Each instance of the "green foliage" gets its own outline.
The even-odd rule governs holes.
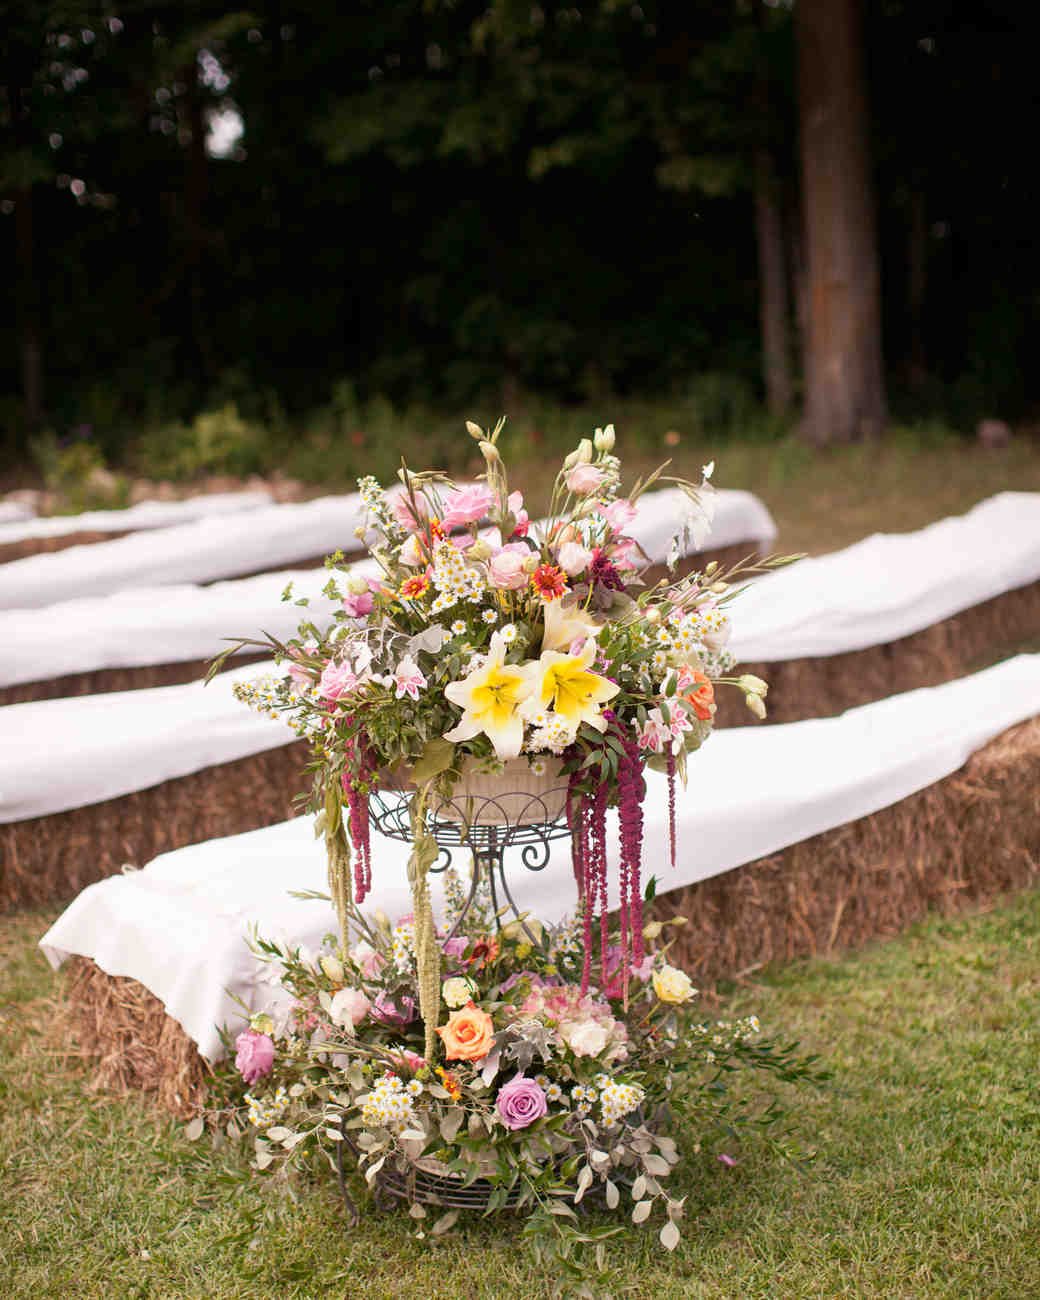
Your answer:
[[[107,467],[101,450],[88,440],[82,438],[64,446],[49,429],[36,437],[30,443],[31,452],[42,474],[46,488],[58,496],[57,513],[77,514],[87,510],[121,508],[129,504],[129,484],[125,476],[112,473]]]
[[[268,436],[263,427],[242,418],[235,403],[229,402],[219,408],[200,412],[190,425],[174,422],[152,428],[141,435],[134,452],[134,461],[140,472],[154,478],[180,480],[189,480],[204,474],[246,475],[266,469],[272,461],[268,447]]]

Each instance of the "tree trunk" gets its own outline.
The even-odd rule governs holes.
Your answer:
[[[923,327],[923,318],[926,289],[927,259],[927,240],[925,194],[917,183],[911,195],[910,222],[908,241],[908,303],[910,322],[910,339],[908,377],[911,387],[919,390],[927,381],[927,369]]]
[[[859,0],[799,0],[795,7],[800,113],[800,136],[808,273],[808,314],[805,363],[806,398],[803,433],[817,445],[879,435],[887,421],[880,320],[880,277],[870,160],[862,40],[862,14]]]
[[[793,393],[789,341],[789,301],[782,210],[774,160],[768,148],[758,148],[755,157],[755,211],[759,272],[760,319],[763,354],[763,373],[769,411],[780,418],[788,413]]]
[[[27,186],[15,193],[15,228],[17,271],[17,321],[22,380],[24,425],[27,430],[36,430],[41,426],[43,418],[43,377],[40,317],[40,295],[36,272],[32,188]]]

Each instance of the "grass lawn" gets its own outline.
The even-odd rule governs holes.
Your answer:
[[[873,1300],[1029,1300],[1040,1295],[1040,1104],[1037,1089],[1040,1007],[1040,891],[1031,891],[986,914],[954,920],[934,919],[901,939],[865,952],[765,973],[730,1000],[823,1054],[836,1071],[832,1086],[799,1101],[799,1131],[820,1155],[808,1175],[778,1163],[763,1148],[712,1143],[690,1158],[673,1181],[688,1198],[684,1241],[666,1258],[652,1233],[633,1227],[607,1245],[607,1272],[595,1295],[699,1300],[744,1298],[861,1297]],[[237,1150],[185,1143],[180,1128],[139,1098],[121,1100],[89,1093],[87,1068],[60,1038],[59,984],[33,946],[52,913],[34,912],[0,918],[0,1274],[8,1297],[292,1300],[326,1297],[542,1297],[552,1284],[526,1259],[514,1220],[483,1223],[436,1240],[415,1240],[405,1215],[367,1216],[356,1232],[348,1231],[331,1177],[290,1188],[258,1178],[244,1187],[228,1178],[243,1162]],[[716,1161],[721,1149],[739,1157],[734,1169]]]

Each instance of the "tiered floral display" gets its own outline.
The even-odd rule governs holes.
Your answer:
[[[739,1060],[799,1078],[804,1066],[771,1042],[757,1042],[755,1021],[708,1025],[694,1016],[691,980],[668,963],[660,923],[644,926],[640,857],[646,766],[666,772],[674,838],[675,783],[712,728],[715,686],[732,683],[760,716],[767,686],[755,676],[730,677],[726,645],[735,568],[646,581],[647,559],[628,532],[642,494],[657,481],[678,484],[690,505],[683,529],[706,532],[712,513],[710,466],[699,486],[656,474],[623,494],[611,426],[582,441],[555,476],[546,518],[531,523],[520,492],[511,491],[498,445],[502,425],[487,433],[469,424],[487,468],[479,483],[458,487],[437,473],[403,471],[392,493],[367,478],[360,485],[368,509],[370,572],[348,571],[337,556],[326,594],[342,603],[330,628],[305,619],[296,639],[269,643],[286,675],[238,688],[246,701],[289,720],[314,746],[314,784],[308,801],[328,846],[330,889],[341,926],[336,946],[315,961],[259,943],[296,999],[278,1027],[264,1014],[238,1039],[238,1061],[250,1093],[250,1120],[267,1134],[258,1144],[258,1164],[310,1137],[325,1144],[350,1136],[368,1180],[412,1175],[413,1214],[425,1215],[415,1170],[488,1184],[488,1205],[522,1204],[575,1233],[573,1206],[595,1185],[613,1209],[625,1189],[639,1223],[660,1196],[669,1214],[660,1239],[673,1247],[682,1205],[661,1184],[679,1155],[667,1127],[674,1102],[706,1105],[705,1079]],[[438,854],[429,823],[477,774],[498,771],[515,786],[519,769],[534,789],[558,790],[572,831],[576,921],[554,930],[532,922],[498,931],[490,914],[435,921],[427,875]],[[379,787],[411,788],[413,915],[398,924],[367,919],[360,909],[372,885],[368,797]],[[605,813],[616,805],[621,839],[616,921],[609,916]]]

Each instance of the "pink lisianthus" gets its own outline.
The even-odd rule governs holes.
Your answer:
[[[394,498],[391,504],[391,512],[396,523],[404,530],[412,532],[421,526],[423,522],[429,515],[430,511],[429,504],[421,493],[416,493],[414,512],[411,502],[406,494],[402,492]]]
[[[251,1084],[270,1073],[273,1066],[275,1052],[273,1040],[266,1034],[250,1029],[238,1035],[235,1041],[236,1050],[235,1065],[246,1083]]]
[[[390,1055],[398,1067],[409,1070],[412,1074],[416,1074],[428,1064],[425,1058],[408,1049],[403,1049]]]
[[[310,671],[298,662],[289,664],[288,674],[294,685],[301,690],[309,689],[312,681]],[[293,659],[297,659],[304,654],[311,655],[319,648],[314,640],[308,642],[301,648],[292,648],[289,653]]]
[[[342,600],[342,606],[349,618],[362,618],[368,615],[374,607],[374,598],[370,590],[359,594],[351,593]]]
[[[329,1014],[334,1023],[342,1027],[355,1026],[365,1019],[372,1006],[370,999],[359,989],[346,987],[336,992],[332,999]]]
[[[490,582],[498,590],[515,590],[527,585],[528,577],[523,568],[524,562],[532,553],[527,546],[520,542],[505,544],[488,562]]]
[[[365,978],[373,978],[385,963],[385,958],[366,941],[362,940],[350,952],[350,957]]]
[[[577,542],[567,541],[559,549],[557,556],[557,561],[559,565],[568,576],[574,577],[582,573],[587,569],[593,558],[593,552]]]
[[[628,537],[620,537],[611,545],[607,549],[607,553],[613,566],[620,571],[628,571],[638,567],[638,557],[636,553],[636,540]]]
[[[514,1130],[525,1128],[546,1114],[548,1109],[546,1094],[537,1083],[521,1074],[517,1074],[499,1090],[496,1105],[499,1117],[507,1128]]]
[[[628,500],[622,498],[612,502],[601,511],[612,528],[619,533],[636,518],[638,511]]]
[[[606,477],[605,471],[598,467],[586,464],[578,464],[568,471],[565,477],[566,485],[569,491],[581,495],[587,495],[601,486]]]
[[[489,510],[495,502],[495,496],[492,490],[484,484],[475,484],[458,490],[448,496],[445,501],[445,512],[440,525],[446,532],[458,527],[477,522],[486,516]]]
[[[356,688],[361,680],[357,675],[349,662],[339,663],[330,660],[323,669],[318,686],[319,692],[325,699],[336,701]]]

